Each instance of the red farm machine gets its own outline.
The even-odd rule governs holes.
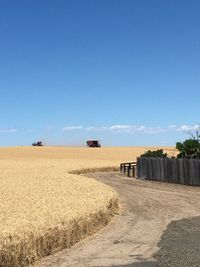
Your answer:
[[[89,140],[86,142],[88,147],[101,147],[100,141],[98,140]]]

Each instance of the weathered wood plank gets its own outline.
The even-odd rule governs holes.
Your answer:
[[[200,185],[200,159],[186,159],[154,158],[149,158],[141,157],[137,159],[137,177],[151,180],[155,180],[168,182],[185,184],[190,185]]]

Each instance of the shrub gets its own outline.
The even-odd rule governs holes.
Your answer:
[[[145,153],[140,156],[142,157],[155,157],[166,158],[167,157],[167,153],[163,153],[163,149],[158,149],[160,150],[153,151],[149,150],[145,152]]]

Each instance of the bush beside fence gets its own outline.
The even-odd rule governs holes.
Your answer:
[[[137,177],[146,179],[151,180],[162,181],[167,182],[184,184],[189,185],[200,185],[200,159],[185,159],[187,158],[182,159],[160,158],[154,158],[138,157],[137,160]]]

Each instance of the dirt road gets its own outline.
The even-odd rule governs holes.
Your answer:
[[[145,181],[124,177],[117,173],[93,173],[86,176],[97,179],[113,187],[118,193],[120,198],[121,208],[120,214],[115,216],[108,226],[101,230],[96,234],[90,237],[73,247],[46,258],[38,265],[42,267],[62,267],[69,266],[71,267],[102,266],[159,266],[154,260],[153,255],[158,249],[157,245],[163,233],[167,226],[171,221],[200,215],[200,188],[149,181]]]

